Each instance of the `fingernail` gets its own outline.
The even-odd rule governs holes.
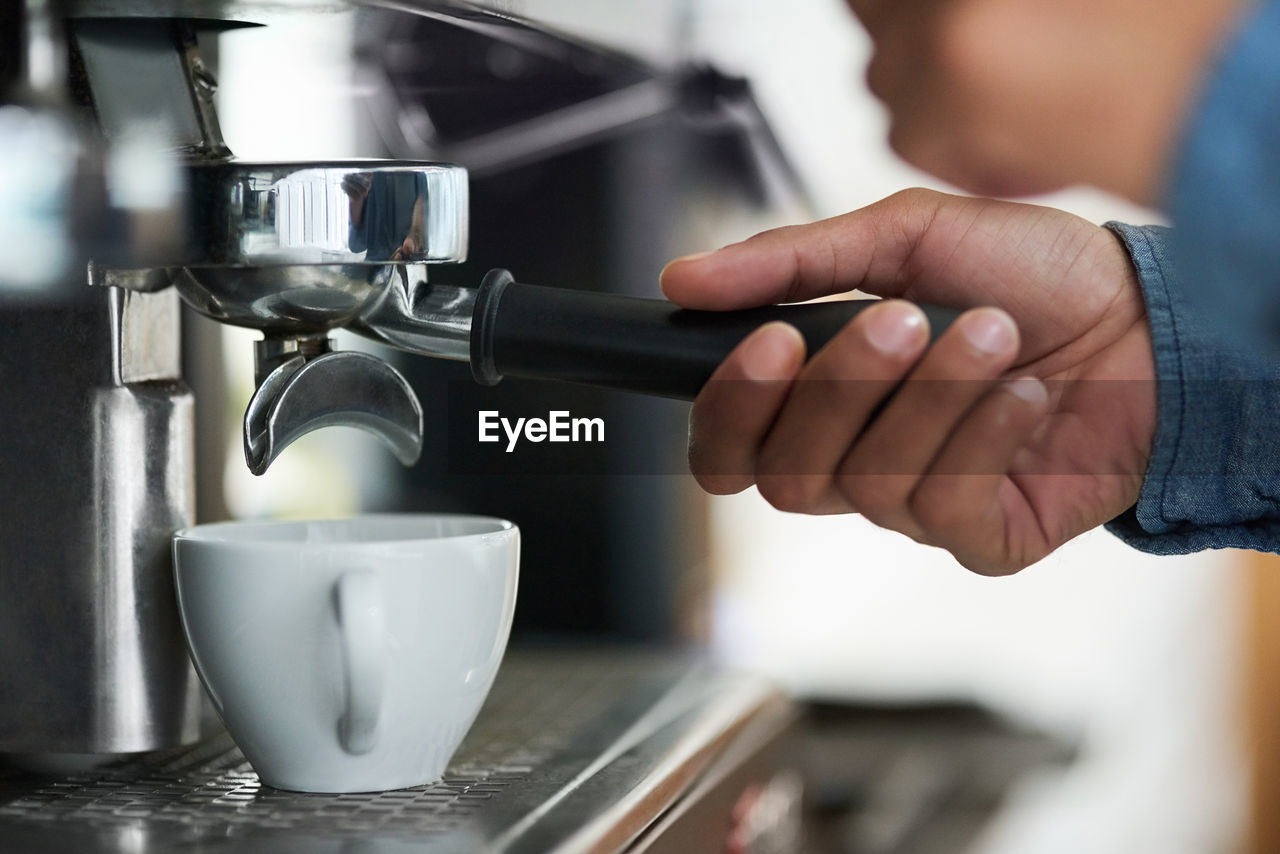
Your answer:
[[[1032,405],[1042,405],[1047,399],[1047,389],[1041,381],[1034,377],[1022,377],[1009,383],[1006,387],[1010,393]]]
[[[965,320],[962,326],[962,332],[967,341],[976,349],[990,355],[1004,354],[1015,345],[1017,332],[1010,318],[1002,311],[989,309],[972,312]]]
[[[865,333],[868,340],[876,349],[888,354],[898,354],[907,351],[920,342],[926,325],[926,321],[922,311],[917,307],[909,303],[898,301],[889,301],[868,309]]]
[[[749,379],[757,381],[772,381],[790,379],[803,358],[804,342],[799,332],[789,324],[779,321],[774,321],[764,325],[749,336],[744,347],[741,364],[743,372]]]

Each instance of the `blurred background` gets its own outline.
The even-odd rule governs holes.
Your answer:
[[[465,369],[397,357],[429,410],[427,459],[406,473],[368,438],[336,429],[311,435],[255,480],[239,460],[237,419],[252,388],[251,335],[202,323],[208,335],[222,335],[220,363],[201,370],[226,377],[225,404],[201,393],[202,465],[224,472],[221,490],[201,495],[201,516],[313,515],[367,510],[466,510],[508,516],[523,526],[527,545],[516,639],[600,638],[641,643],[704,644],[727,663],[769,673],[802,699],[904,725],[894,762],[874,769],[874,808],[839,832],[868,850],[964,850],[984,852],[1220,852],[1268,849],[1267,821],[1250,803],[1265,803],[1274,782],[1266,757],[1271,705],[1265,653],[1280,644],[1263,617],[1275,595],[1260,560],[1228,552],[1158,559],[1132,551],[1100,530],[1080,538],[1035,567],[1006,580],[972,577],[948,556],[851,518],[810,518],[776,512],[753,493],[708,499],[681,473],[685,405],[508,381],[495,390],[471,389]],[[472,169],[472,261],[447,276],[473,286],[488,267],[509,267],[521,281],[657,296],[657,273],[669,257],[738,240],[767,227],[839,214],[909,186],[942,186],[898,161],[885,145],[885,118],[861,82],[868,42],[839,0],[657,0],[593,3],[582,0],[527,0],[489,5],[570,35],[560,51],[417,17],[411,26],[386,14],[344,13],[225,33],[217,41],[223,133],[239,157],[273,159],[385,155],[456,160]],[[989,713],[1007,732],[1034,733],[1054,761],[1030,763],[954,847],[905,844],[903,811],[929,797],[945,768],[928,749],[939,718],[924,712],[961,708]],[[604,416],[611,432],[607,448],[564,456],[552,473],[494,469],[469,457],[459,432],[479,407],[529,414],[559,408]],[[1158,221],[1158,216],[1097,194],[1074,191],[1039,200],[1094,220]]]

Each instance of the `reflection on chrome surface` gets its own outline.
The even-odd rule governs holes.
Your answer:
[[[425,282],[426,275],[423,264],[392,264],[357,263],[246,267],[184,267],[171,270],[172,281],[185,302],[201,314],[224,323],[287,335],[307,335],[347,325],[358,317],[379,298],[398,271],[415,282]]]
[[[367,315],[394,282],[401,303],[412,299],[427,279],[427,264],[464,261],[467,243],[467,171],[450,164],[354,161],[345,163],[307,164],[216,163],[192,165],[190,208],[192,242],[180,266],[170,267],[167,275],[187,303],[202,314],[224,323],[263,330],[274,335],[305,335],[344,326]],[[145,287],[143,279],[118,270],[110,278],[125,287]]]
[[[465,260],[467,244],[467,170],[451,164],[389,161],[356,161],[321,163],[248,163],[232,162],[190,164],[189,233],[192,239],[182,263],[189,266],[268,266],[399,261],[444,263]]]

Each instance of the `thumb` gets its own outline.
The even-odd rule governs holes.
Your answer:
[[[779,303],[803,301],[860,288],[884,296],[896,296],[907,286],[905,280],[898,283],[902,269],[947,196],[924,189],[901,192],[860,210],[808,224],[774,229],[715,251],[687,256],[671,261],[660,275],[661,286],[668,299],[690,309],[729,310]]]

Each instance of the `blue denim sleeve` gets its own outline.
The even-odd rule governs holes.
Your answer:
[[[1246,341],[1228,338],[1200,309],[1199,301],[1189,297],[1170,250],[1171,229],[1108,223],[1130,253],[1141,284],[1151,329],[1156,371],[1157,422],[1150,461],[1136,506],[1107,524],[1108,529],[1135,548],[1158,554],[1182,554],[1210,548],[1235,547],[1280,553],[1280,360]]]
[[[1172,161],[1165,201],[1177,230],[1110,225],[1129,250],[1141,281],[1152,332],[1157,376],[1158,419],[1151,457],[1137,505],[1107,526],[1137,548],[1167,555],[1225,546],[1280,552],[1280,322],[1280,49],[1280,0],[1258,0],[1242,18],[1203,81]]]
[[[1172,157],[1164,204],[1177,229],[1171,246],[1188,293],[1206,317],[1228,335],[1280,354],[1280,0],[1259,0],[1237,26],[1205,77]]]

